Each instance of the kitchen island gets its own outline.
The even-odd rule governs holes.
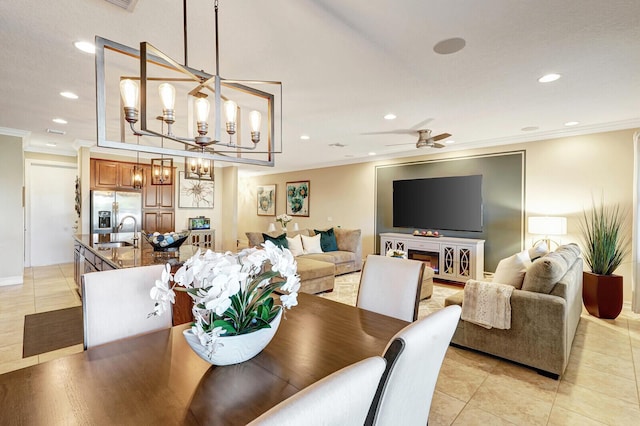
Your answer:
[[[183,244],[178,251],[163,252],[154,250],[152,246],[142,238],[138,242],[138,247],[133,247],[133,233],[112,233],[110,234],[83,234],[74,236],[74,279],[77,286],[77,290],[81,295],[81,286],[82,274],[115,269],[137,267],[158,264],[170,264],[174,272],[188,259],[196,253],[199,247]],[[192,321],[191,310],[192,301],[186,293],[177,292],[173,313],[174,325]]]

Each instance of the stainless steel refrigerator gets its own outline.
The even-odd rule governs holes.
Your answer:
[[[136,226],[135,231],[141,231],[141,223],[142,197],[140,192],[131,192],[100,190],[93,190],[91,193],[91,233],[98,233],[102,234],[120,232],[134,232],[134,221],[128,218],[119,231],[118,226],[123,218],[130,215],[134,217]]]

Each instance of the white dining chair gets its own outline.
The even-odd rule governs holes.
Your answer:
[[[162,329],[170,328],[172,324],[172,316],[170,310],[162,315],[147,317],[153,310],[155,303],[150,296],[150,290],[155,284],[155,280],[160,278],[165,265],[155,265],[88,273],[82,275],[82,298],[84,329],[84,349],[136,335],[143,334]]]
[[[419,299],[425,266],[423,262],[412,260],[376,255],[368,255],[361,275],[356,306],[368,310],[407,321],[413,321],[417,319]]]
[[[323,425],[329,426],[362,425],[365,420],[386,364],[382,357],[377,356],[369,358],[346,367],[326,377],[304,389],[269,410],[250,423],[250,426]]]
[[[442,363],[461,314],[461,306],[451,305],[409,325],[395,335],[388,344],[384,356],[388,363],[367,418],[366,425],[401,425],[406,426],[427,425],[432,398]]]

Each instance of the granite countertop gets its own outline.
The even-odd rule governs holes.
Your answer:
[[[132,243],[133,233],[113,233],[111,234],[90,234],[74,235],[75,240],[96,255],[103,261],[115,268],[126,268],[168,263],[175,265],[183,263],[197,252],[198,247],[184,244],[179,248],[179,251],[163,252],[156,252],[150,244],[139,234],[138,249],[131,246],[115,247],[105,248],[99,247],[99,243],[124,241]]]

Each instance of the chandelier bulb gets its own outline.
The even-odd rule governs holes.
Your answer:
[[[251,131],[254,132],[260,132],[261,122],[261,113],[255,110],[250,112],[249,119],[250,117]]]
[[[125,79],[120,81],[120,90],[123,103],[125,108],[136,108],[138,103],[138,96],[139,90],[138,86],[136,82],[130,79]]]
[[[209,101],[205,98],[198,98],[195,103],[196,109],[197,122],[207,122],[208,120],[210,109],[210,105]]]
[[[159,85],[159,92],[164,109],[169,110],[173,110],[175,105],[175,90],[174,86],[168,83],[163,83]]]

